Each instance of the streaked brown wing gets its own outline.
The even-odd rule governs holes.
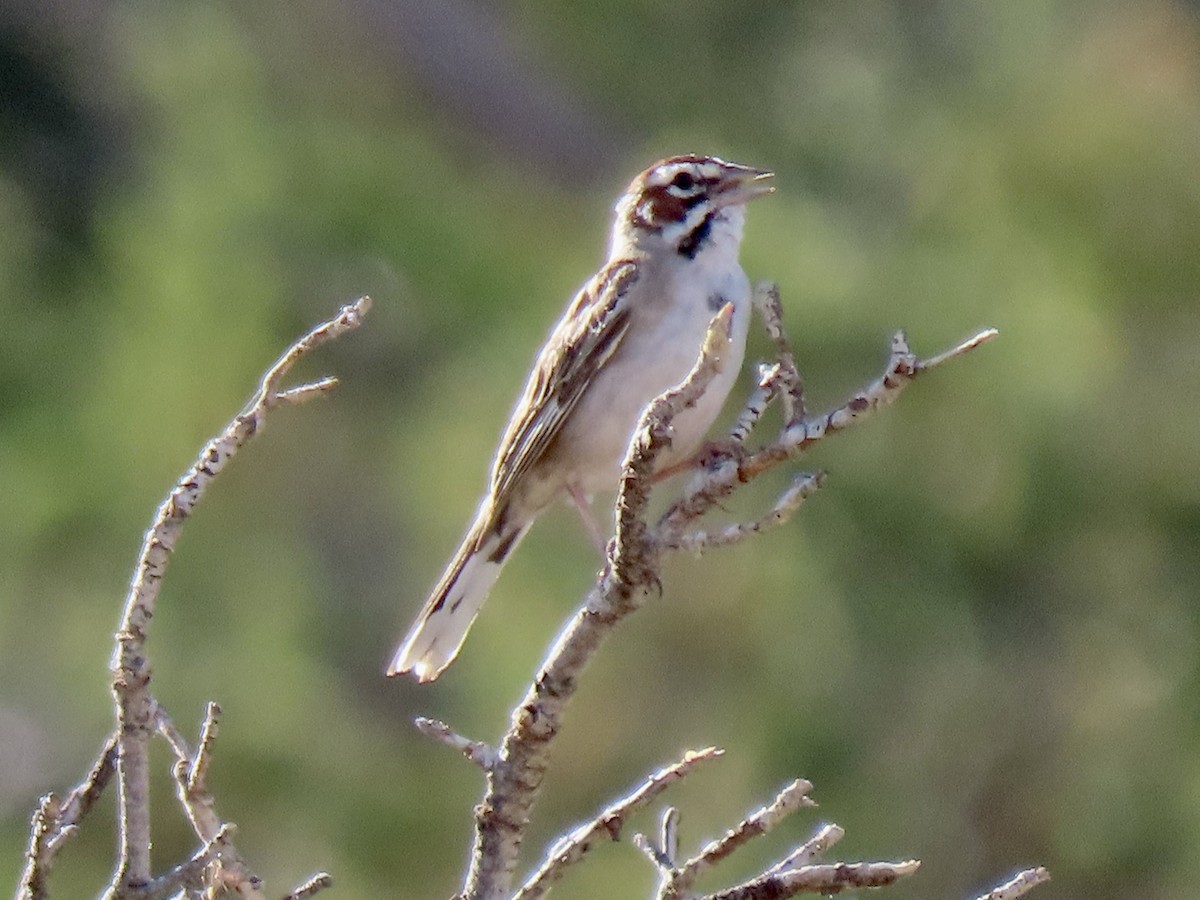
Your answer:
[[[637,266],[633,260],[621,260],[608,265],[580,290],[538,357],[518,407],[522,414],[512,419],[502,439],[492,473],[493,501],[496,509],[502,509],[515,484],[539,461],[586,390],[595,373],[616,350],[629,325],[629,309],[623,298],[637,277]]]

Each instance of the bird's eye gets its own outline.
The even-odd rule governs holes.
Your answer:
[[[671,181],[672,186],[684,191],[689,191],[695,187],[695,179],[689,172],[679,172]]]

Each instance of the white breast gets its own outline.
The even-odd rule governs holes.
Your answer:
[[[706,259],[703,253],[698,258],[646,273],[648,279],[637,286],[670,293],[670,298],[656,297],[634,313],[634,321],[607,368],[580,401],[562,435],[557,458],[569,480],[587,494],[614,490],[630,438],[644,409],[657,396],[679,384],[695,365],[711,320],[724,303],[734,304],[730,351],[721,369],[695,407],[682,412],[675,420],[672,446],[658,459],[660,468],[684,460],[696,451],[721,410],[741,367],[751,312],[749,280],[735,259]]]

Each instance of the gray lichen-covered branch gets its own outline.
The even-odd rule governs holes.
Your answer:
[[[47,881],[59,850],[78,830],[81,821],[115,773],[117,777],[119,845],[117,867],[104,895],[106,900],[163,897],[178,891],[229,890],[242,897],[264,897],[260,884],[232,845],[233,827],[218,818],[206,778],[216,737],[219,709],[211,703],[194,754],[150,691],[152,672],[146,645],[163,578],[183,526],[212,482],[233,458],[263,428],[269,411],[328,394],[338,383],[332,376],[290,388],[283,383],[296,362],[325,344],[359,327],[370,307],[370,299],[364,296],[300,338],[266,371],[252,400],[204,449],[161,504],[145,536],[125,602],[112,662],[116,727],[88,777],[64,801],[47,794],[34,815],[26,864],[17,893],[18,900],[42,900],[51,896]],[[177,794],[202,845],[194,855],[159,877],[152,876],[149,745],[156,732],[163,735],[175,750]],[[309,896],[328,884],[328,876],[320,874],[292,892],[291,896]]]
[[[751,521],[702,530],[695,523],[746,483],[796,457],[826,437],[843,431],[890,403],[922,373],[965,354],[997,335],[989,329],[925,361],[913,354],[902,331],[894,336],[883,374],[837,407],[816,416],[808,412],[802,380],[783,326],[778,290],[766,283],[755,289],[755,300],[777,358],[759,369],[759,380],[727,436],[705,451],[678,499],[653,524],[647,520],[647,500],[656,482],[687,467],[657,472],[655,461],[670,441],[672,420],[696,401],[725,362],[729,341],[729,308],[715,315],[693,370],[679,386],[656,399],[644,413],[632,437],[622,472],[615,509],[615,535],[608,545],[605,569],[549,652],[528,692],[513,714],[509,731],[495,747],[459,737],[448,725],[421,720],[421,728],[481,765],[486,779],[485,797],[476,810],[474,844],[462,897],[475,900],[543,896],[569,865],[580,860],[606,820],[605,815],[558,841],[521,889],[513,894],[520,849],[548,766],[550,750],[586,665],[618,624],[660,588],[659,569],[664,552],[684,550],[696,553],[737,542],[787,521],[824,480],[822,473],[797,475],[766,513]],[[785,897],[807,890],[831,893],[848,888],[885,885],[916,870],[916,860],[896,863],[819,864],[813,861],[840,838],[840,828],[828,826],[757,878],[717,895],[724,898]],[[676,863],[678,814],[672,810],[665,816],[661,846],[641,842],[662,873],[660,898],[691,898],[690,887],[695,878],[750,838],[765,831],[804,803],[811,785],[798,780],[765,808],[688,862]],[[761,447],[747,446],[769,405],[780,403],[784,421],[778,433]],[[610,810],[624,808],[619,800]]]

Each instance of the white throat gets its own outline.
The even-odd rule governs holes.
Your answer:
[[[624,207],[628,201],[626,197],[618,207],[618,213],[611,238],[609,260],[663,251],[663,244],[668,245],[670,254],[683,256],[676,249],[685,238],[701,225],[707,213],[699,208],[690,212],[684,221],[666,225],[660,230],[651,232],[633,225]],[[708,232],[692,259],[703,259],[708,264],[736,264],[744,229],[745,209],[741,203],[720,208],[712,214]]]

